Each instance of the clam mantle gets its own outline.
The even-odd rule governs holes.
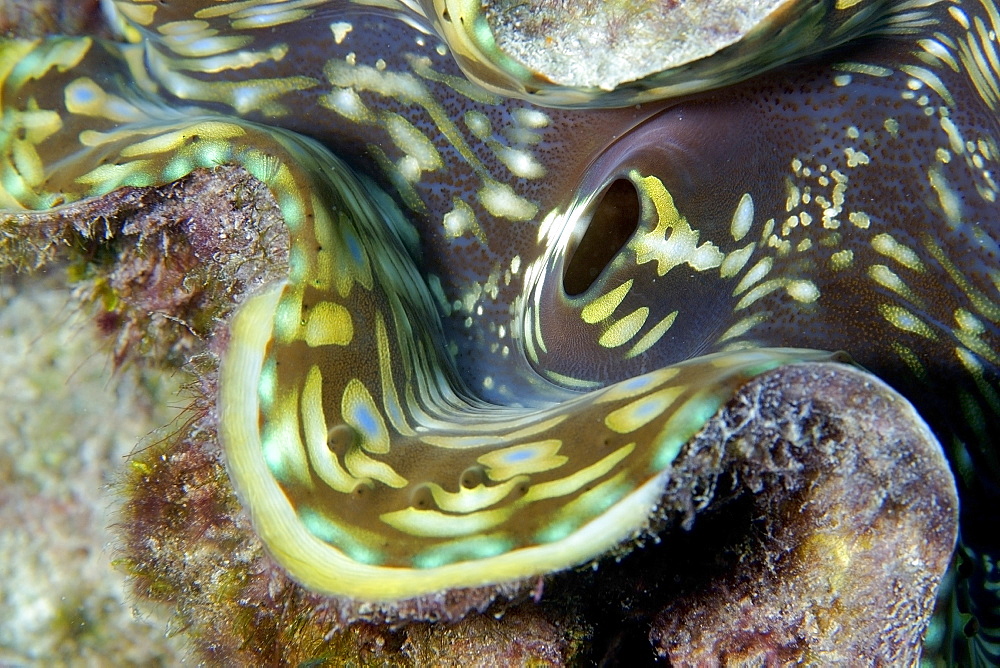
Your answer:
[[[973,572],[964,610],[988,620],[997,607],[987,584],[997,579],[995,539],[982,511],[996,501],[996,435],[1000,427],[996,189],[998,73],[993,2],[789,3],[702,60],[610,84],[554,80],[514,51],[490,51],[509,36],[481,40],[488,21],[457,7],[368,6],[344,3],[114,3],[133,45],[82,38],[1,43],[0,207],[43,210],[129,186],[159,185],[223,163],[242,166],[271,189],[291,234],[287,280],[250,299],[234,322],[231,348],[224,361],[218,412],[231,473],[264,543],[293,577],[320,592],[373,601],[401,600],[445,589],[487,585],[538,575],[588,561],[645,531],[672,463],[684,444],[747,379],[767,369],[842,349],[900,389],[934,427],[957,469],[963,504],[961,553]],[[988,648],[993,633],[985,622],[975,641]],[[765,50],[766,33],[788,39]]]

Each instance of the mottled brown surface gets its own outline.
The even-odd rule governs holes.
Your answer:
[[[281,276],[286,236],[269,200],[241,169],[199,173],[167,188],[125,191],[60,211],[0,221],[11,240],[1,250],[10,261],[36,265],[68,256],[76,270],[78,295],[92,301],[120,360],[157,364],[193,357],[197,378],[186,422],[130,459],[117,488],[125,500],[120,525],[119,565],[130,574],[137,598],[174,609],[173,632],[186,634],[198,656],[220,664],[321,665],[525,664],[650,663],[657,653],[676,665],[855,661],[894,663],[913,661],[955,536],[956,502],[951,478],[940,451],[904,400],[870,376],[846,365],[804,365],[776,370],[745,386],[685,450],[671,472],[671,485],[661,511],[663,530],[639,549],[606,558],[596,566],[496,590],[448,592],[384,610],[309,593],[286,577],[266,555],[230,487],[216,439],[215,400],[217,357],[226,344],[224,319],[249,291]],[[452,624],[405,620],[458,619],[468,610],[482,610]],[[160,318],[143,316],[154,304]]]
[[[36,37],[54,34],[78,34],[101,35],[106,33],[99,0],[0,0],[0,37]]]
[[[754,529],[722,556],[708,576],[691,575],[677,588],[680,593],[656,615],[651,638],[658,653],[677,665],[719,661],[725,665],[767,665],[788,662],[831,664],[902,665],[916,660],[939,580],[949,562],[956,536],[957,502],[953,481],[939,447],[906,401],[878,380],[859,372],[829,365],[801,365],[771,373],[749,384],[704,430],[696,443],[727,442],[723,481],[755,493],[749,520]]]
[[[188,177],[162,188],[123,188],[103,197],[41,212],[0,213],[0,268],[37,269],[56,261],[70,260],[70,277],[84,301],[100,303],[97,325],[114,340],[113,358],[117,366],[140,357],[181,366],[204,348],[207,341],[225,330],[227,318],[243,296],[280,277],[287,263],[288,237],[275,203],[266,188],[240,168],[221,168],[217,170],[197,170]]]

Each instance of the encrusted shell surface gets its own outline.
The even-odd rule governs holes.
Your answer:
[[[857,0],[776,0],[689,2],[678,0],[617,0],[612,2],[551,0],[470,2],[463,0],[423,0],[423,11],[446,40],[468,76],[488,88],[550,106],[620,106],[694,93],[736,82],[793,60],[839,46],[854,38],[877,30],[892,5],[882,0],[862,3]]]

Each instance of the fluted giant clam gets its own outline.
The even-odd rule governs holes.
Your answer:
[[[844,349],[905,391],[940,433],[959,470],[964,497],[963,548],[974,567],[970,583],[997,579],[989,530],[978,510],[996,498],[998,284],[996,198],[997,9],[991,2],[789,3],[805,17],[783,31],[777,13],[757,32],[698,63],[638,74],[638,84],[554,83],[511,55],[480,57],[448,23],[459,12],[340,3],[115,3],[140,43],[126,47],[85,39],[3,43],[2,207],[41,209],[126,186],[170,182],[199,167],[239,163],[273,189],[293,238],[288,282],[252,299],[237,318],[222,380],[220,411],[230,470],[270,551],[304,585],[334,594],[380,601],[534,575],[584,562],[643,528],[662,481],[657,475],[738,383],[760,369],[816,355],[772,348]],[[578,108],[544,108],[468,83],[431,27],[436,26],[470,72],[500,91],[507,87],[476,67],[485,60],[530,76],[510,89],[526,98]],[[996,611],[993,599],[974,594],[983,621]]]

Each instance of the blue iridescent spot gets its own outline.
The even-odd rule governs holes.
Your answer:
[[[511,464],[528,461],[536,457],[537,453],[528,449],[519,449],[505,454],[504,457],[505,462]]]
[[[345,232],[344,235],[344,240],[348,250],[356,264],[361,265],[364,263],[365,257],[363,248],[357,238],[352,234]]]
[[[376,436],[379,424],[377,419],[366,406],[358,405],[351,412],[351,416],[355,427],[366,435],[371,437]]]

